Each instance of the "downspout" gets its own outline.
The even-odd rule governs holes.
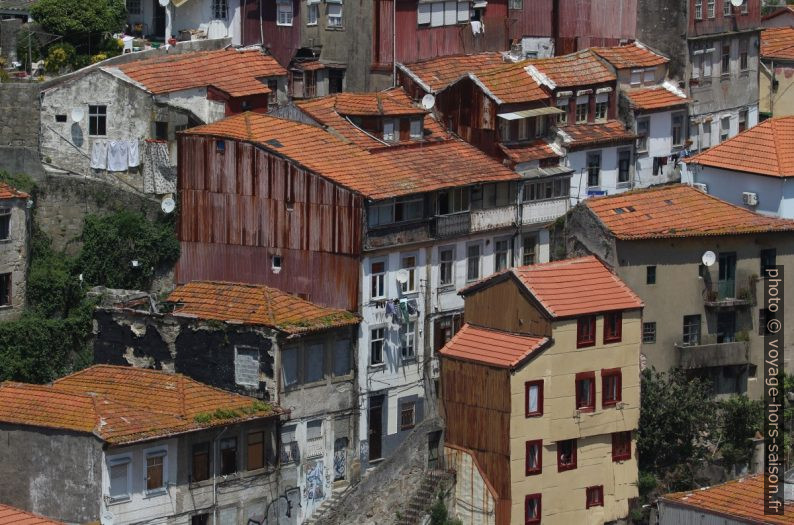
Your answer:
[[[260,46],[264,46],[263,25],[262,3],[262,0],[259,0],[259,17],[260,25],[259,23],[260,35]]]
[[[213,449],[213,523],[218,523],[217,518],[217,485],[218,463],[217,458],[218,452],[218,441],[223,434],[229,429],[226,426],[216,437],[214,440]]]
[[[397,70],[396,65],[397,61],[396,52],[397,47],[396,44],[396,4],[397,0],[392,0],[393,6],[393,18],[392,22],[393,38],[393,43],[392,48],[393,54],[392,58],[393,66],[393,86],[396,87],[397,83]]]
[[[769,108],[770,118],[773,114],[773,98],[775,77],[774,68],[774,60],[770,60],[771,68],[766,65],[763,61],[759,59],[759,64],[766,70],[769,75],[770,80],[769,93]]]

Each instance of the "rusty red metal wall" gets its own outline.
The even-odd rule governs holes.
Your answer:
[[[180,217],[178,229],[182,252],[175,277],[179,283],[195,280],[224,280],[272,285],[292,293],[299,293],[320,304],[351,309],[357,309],[363,206],[361,197],[323,178],[298,168],[286,160],[247,143],[202,136],[185,135],[179,138],[178,184],[180,199]],[[282,269],[278,274],[271,271],[271,258],[274,254],[282,257]],[[216,142],[224,143],[224,151],[219,151]]]
[[[276,2],[272,0],[245,0],[243,8],[242,37],[243,45],[257,44],[261,43],[268,48],[276,60],[283,66],[288,66],[300,44],[301,30],[301,0],[293,0],[293,26],[278,26],[276,20]],[[260,32],[260,4],[262,8],[261,18],[262,22]]]
[[[702,4],[703,16],[701,20],[695,20],[694,0],[689,0],[688,16],[688,36],[697,36],[760,28],[761,24],[761,9],[760,0],[748,0],[748,13],[742,14],[740,8],[732,8],[732,15],[726,17],[723,13],[723,3],[715,0],[715,18],[709,18],[707,11],[707,0],[703,0]]]
[[[553,25],[552,14],[552,4],[553,0],[523,0],[523,10],[508,10],[509,35],[511,39],[519,39],[525,36],[546,37],[552,36]]]
[[[637,17],[637,0],[556,0],[558,5],[559,27],[558,41],[556,47],[556,54],[559,55],[594,46],[605,46],[618,44],[621,39],[635,40]]]

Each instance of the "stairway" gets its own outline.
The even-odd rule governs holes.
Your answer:
[[[305,525],[316,525],[323,522],[322,521],[330,511],[336,507],[337,503],[343,499],[351,489],[351,485],[345,485],[344,487],[332,490],[331,497],[325,499],[322,503],[303,523]]]
[[[394,521],[395,525],[419,525],[423,522],[423,518],[428,514],[438,495],[439,491],[445,484],[448,485],[454,478],[454,474],[443,470],[429,470],[423,479],[418,489],[409,500],[407,509],[401,512],[400,517]]]

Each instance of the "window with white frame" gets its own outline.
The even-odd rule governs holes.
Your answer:
[[[219,20],[226,20],[228,15],[228,5],[227,0],[212,0],[212,10],[214,19]]]
[[[646,68],[643,72],[643,82],[647,85],[656,83],[656,68]]]
[[[588,121],[589,105],[589,96],[586,95],[582,96],[578,96],[576,100],[576,123],[584,123]]]
[[[517,140],[525,140],[528,138],[529,134],[528,130],[529,126],[529,119],[523,118],[518,120],[518,135]]]
[[[370,341],[370,365],[378,365],[383,363],[383,353],[385,337],[385,328],[381,327],[382,328],[376,328],[371,330]]]
[[[293,11],[292,0],[277,0],[277,25],[282,26],[292,26],[293,22]]]
[[[537,234],[526,234],[522,240],[522,264],[523,266],[535,264],[536,260],[536,254]]]
[[[730,116],[726,116],[721,119],[720,134],[720,142],[724,142],[729,138],[730,128]]]
[[[509,9],[514,10],[523,10],[523,0],[509,0],[508,5],[509,3]]]
[[[415,356],[416,321],[409,321],[405,326],[402,335],[401,356],[403,360],[413,359]]]
[[[636,147],[638,153],[643,152],[647,152],[648,148],[648,143],[649,125],[650,121],[649,117],[644,117],[636,119],[636,126],[637,140]]]
[[[509,237],[504,239],[498,239],[494,241],[495,271],[498,272],[504,270],[510,267],[510,241]]]
[[[601,122],[606,121],[607,117],[608,110],[609,96],[607,93],[596,94],[595,116],[595,120]]]
[[[465,211],[469,210],[470,206],[469,200],[470,196],[468,187],[438,191],[437,197],[437,211],[438,215],[446,215]]]
[[[454,284],[454,267],[455,249],[453,245],[449,247],[443,247],[439,249],[439,286],[448,286]]]
[[[557,124],[566,124],[568,120],[569,98],[558,98],[556,102],[557,109],[562,110],[562,113],[557,113]]]
[[[713,58],[714,48],[707,45],[705,50],[703,54],[702,64],[703,80],[710,80],[712,76],[713,72]]]
[[[383,140],[389,142],[395,142],[397,139],[398,141],[399,133],[398,119],[390,119],[388,118],[383,120]]]
[[[387,201],[371,204],[367,208],[367,222],[369,227],[375,227],[394,223],[394,200],[389,200]]]
[[[420,117],[410,118],[410,138],[414,140],[418,140],[423,138],[423,119]]]
[[[467,246],[467,281],[474,281],[480,278],[480,271],[481,264],[480,260],[481,256],[481,245],[478,243],[474,243]]]
[[[307,26],[314,26],[318,24],[319,14],[319,4],[316,2],[310,0],[307,4]]]
[[[635,69],[631,71],[630,78],[630,84],[633,86],[638,86],[642,84],[642,80],[643,70],[641,69]]]
[[[327,6],[327,26],[334,28],[339,28],[343,26],[343,19],[342,17],[343,7],[340,2],[339,4],[330,2]]]
[[[540,116],[535,118],[535,137],[543,137],[546,132],[546,116]]]
[[[681,113],[674,113],[671,118],[671,130],[672,142],[673,146],[682,146],[684,143],[684,115]]]
[[[406,282],[401,284],[401,289],[403,293],[412,293],[416,291],[416,270],[417,262],[416,255],[404,255],[401,259],[401,269],[407,273],[407,278]]]
[[[126,6],[128,14],[135,15],[141,15],[141,0],[126,0]]]
[[[723,2],[723,16],[727,17],[732,15],[732,9],[731,0],[722,0]]]
[[[699,43],[694,43],[692,48],[691,67],[691,78],[694,80],[700,78],[704,51],[703,46]]]
[[[695,0],[694,7],[694,16],[695,20],[701,20],[703,17],[703,6],[702,4],[703,0]]]
[[[707,0],[707,14],[708,18],[712,19],[715,18],[715,1],[717,0]]]
[[[743,14],[747,14],[749,11],[748,0],[743,0],[743,1],[741,5],[741,13]]]
[[[370,266],[371,274],[371,280],[370,299],[380,299],[384,297],[386,293],[385,288],[385,281],[386,265],[385,261],[373,261]]]
[[[731,45],[730,41],[726,41],[728,42],[723,42],[722,46],[721,75],[726,76],[731,75],[731,70],[730,66],[731,62]]]
[[[131,494],[131,458],[127,455],[108,458],[109,483],[110,483],[108,496],[112,502],[117,501],[121,501],[129,499]]]
[[[468,22],[471,18],[469,2],[463,1],[447,0],[445,1],[419,1],[417,12],[417,22],[419,26],[432,27],[449,26]]]
[[[166,486],[166,450],[157,450],[145,453],[145,482],[146,492],[152,492],[164,490]]]

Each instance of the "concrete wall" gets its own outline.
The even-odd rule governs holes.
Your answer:
[[[669,158],[673,152],[672,137],[672,115],[678,112],[665,111],[637,114],[635,118],[635,133],[636,131],[636,119],[643,118],[649,118],[648,150],[644,153],[637,153],[635,165],[635,186],[641,187],[670,182],[680,178],[679,171]],[[653,157],[668,157],[668,163],[662,167],[659,175],[653,175]],[[682,133],[686,135],[686,118],[682,122]],[[685,109],[680,114],[686,115]]]
[[[91,434],[80,434],[63,431],[3,424],[0,428],[0,470],[0,501],[25,510],[67,522],[82,523],[100,520],[100,496],[102,488],[102,443]]]
[[[687,49],[685,37],[687,30],[688,10],[689,0],[638,0],[637,9],[637,22],[636,35],[637,39],[649,45],[670,57],[669,70],[670,78],[683,78],[687,63]]]
[[[0,321],[14,319],[20,315],[26,303],[26,281],[28,270],[30,219],[30,214],[24,199],[9,199],[0,201],[0,210],[11,209],[9,239],[0,241],[0,274],[11,273],[11,305],[0,307]]]
[[[627,150],[631,152],[631,167],[635,156],[633,143],[628,143],[620,146],[609,146],[572,151],[568,152],[564,162],[566,166],[574,170],[571,180],[571,204],[575,205],[588,197],[588,189],[606,191],[610,195],[628,190],[631,186],[632,172],[629,176],[629,182],[618,184],[618,151]],[[587,165],[587,152],[600,152],[601,156],[600,185],[592,188],[588,188]]]
[[[38,154],[39,140],[40,104],[39,94],[42,86],[38,83],[19,83],[8,82],[0,84],[0,141],[0,170],[4,170],[14,173],[26,173],[35,177],[39,176],[43,173]]]
[[[756,212],[785,218],[794,219],[794,184],[788,179],[782,177],[766,176],[728,170],[706,166],[693,165],[687,168],[687,182],[707,183],[707,189],[709,193],[723,200]],[[755,192],[758,196],[758,205],[753,207],[748,206],[743,203],[742,192]]]

